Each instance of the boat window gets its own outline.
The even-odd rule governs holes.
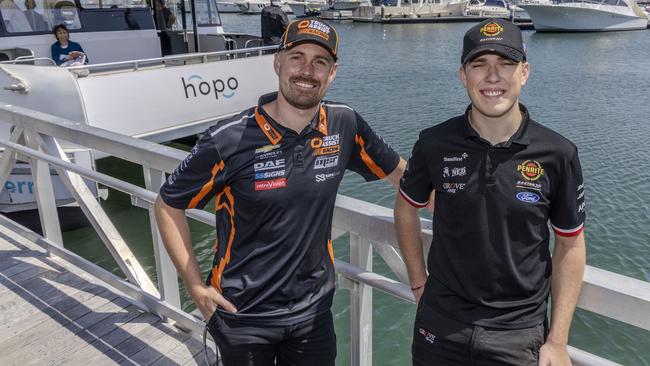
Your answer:
[[[200,26],[220,26],[221,24],[215,0],[195,0],[195,7],[197,18],[197,24]],[[186,20],[187,24],[191,24],[191,10],[189,2],[185,0]]]
[[[69,30],[79,29],[81,27],[77,10],[74,0],[2,0],[0,3],[0,13],[6,29],[10,33],[41,32],[50,30],[56,25],[64,23]]]
[[[97,9],[120,8],[139,8],[148,7],[146,0],[80,0],[81,7],[85,9]]]

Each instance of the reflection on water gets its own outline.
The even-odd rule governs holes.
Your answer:
[[[588,205],[587,239],[588,264],[650,282],[650,195],[650,145],[646,141],[650,133],[650,111],[647,61],[650,57],[650,33],[646,31],[587,34],[538,34],[527,30],[524,36],[533,70],[522,98],[534,119],[566,136],[578,146],[585,176]],[[336,26],[341,38],[339,72],[327,98],[349,103],[406,159],[420,130],[463,112],[468,100],[458,78],[462,35],[472,24],[379,25],[338,22]],[[574,321],[571,337],[573,345],[626,365],[650,365],[649,332],[578,310]],[[376,290],[374,294],[373,357],[375,365],[406,365],[410,363],[410,342],[414,308]],[[154,262],[146,212],[131,207],[128,198],[112,193],[111,200],[104,204],[134,251],[155,279]],[[346,174],[340,193],[390,207],[395,197],[392,189],[382,182],[366,184],[355,174]],[[117,267],[90,229],[66,233],[66,245],[117,272]],[[336,295],[334,308],[339,348],[338,365],[349,365],[349,291],[341,290]],[[209,265],[214,235],[209,226],[193,223],[192,232],[199,260],[205,271]],[[232,32],[259,33],[259,16],[222,15],[225,29]],[[100,162],[100,169],[120,171],[120,176],[141,177],[142,169],[116,164],[114,159]],[[335,243],[336,257],[345,258],[348,250],[344,241]],[[388,270],[379,258],[375,258],[376,271],[387,274]]]

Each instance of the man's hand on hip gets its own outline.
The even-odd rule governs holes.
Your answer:
[[[199,310],[206,321],[209,321],[217,308],[220,307],[224,310],[230,312],[238,312],[234,305],[223,297],[213,286],[203,285],[202,286],[193,290],[191,294]]]
[[[567,345],[563,344],[555,343],[547,341],[540,349],[539,356],[539,366],[571,366],[572,364],[568,352]]]

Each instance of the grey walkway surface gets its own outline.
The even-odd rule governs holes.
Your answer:
[[[44,249],[0,225],[0,365],[93,365],[205,365],[202,342],[163,322],[156,316],[138,308],[106,287],[99,284],[92,276],[71,266],[64,261],[48,255]]]

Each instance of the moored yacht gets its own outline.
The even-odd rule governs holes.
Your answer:
[[[528,12],[537,31],[573,31],[577,32],[606,31],[633,30],[646,29],[648,25],[648,18],[634,0],[560,0],[562,1],[535,3],[526,3],[519,5]]]

